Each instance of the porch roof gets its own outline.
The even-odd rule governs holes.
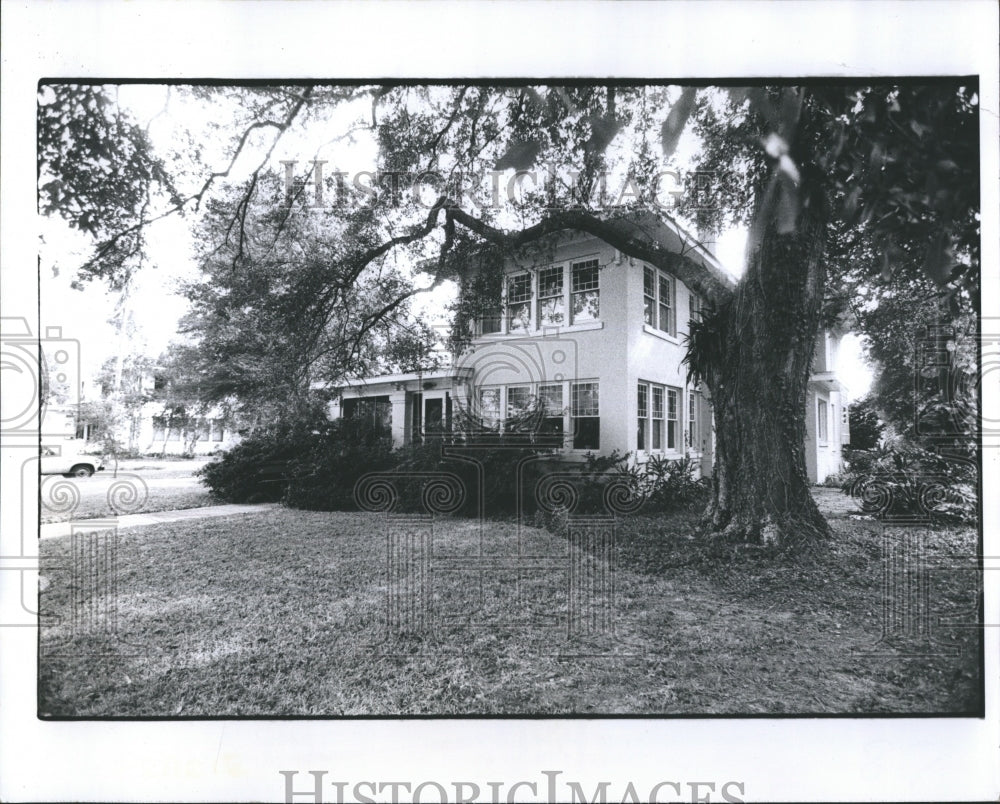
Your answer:
[[[316,381],[310,384],[310,389],[317,390],[331,388],[354,388],[381,385],[387,385],[417,381],[450,379],[460,381],[470,378],[473,371],[472,367],[451,367],[427,371],[382,375],[345,380],[335,384],[320,381]]]

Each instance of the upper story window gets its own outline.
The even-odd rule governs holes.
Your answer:
[[[586,261],[571,263],[572,287],[572,304],[573,322],[593,321],[599,319],[599,271],[598,260],[592,259]]]
[[[667,273],[645,266],[643,277],[644,309],[644,320],[646,324],[672,336],[676,336],[676,324],[675,279]]]
[[[507,320],[508,332],[524,332],[528,330],[531,319],[532,277],[530,273],[524,273],[509,277],[507,284]]]
[[[539,327],[558,326],[565,324],[564,270],[561,265],[541,269],[538,274],[539,314]]]
[[[689,307],[689,321],[699,321],[701,318],[703,307],[702,298],[692,291],[688,295]]]
[[[487,308],[478,318],[476,330],[478,335],[501,334],[522,334],[547,328],[598,321],[600,317],[600,267],[597,258],[560,263],[530,272],[521,272],[507,276],[504,284],[502,304],[494,308]]]

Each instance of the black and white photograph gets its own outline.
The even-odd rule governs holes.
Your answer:
[[[112,729],[304,721],[350,729],[376,725],[537,723],[624,726],[744,722],[981,723],[995,694],[995,606],[984,522],[996,522],[986,467],[996,457],[989,370],[1000,354],[1000,330],[983,303],[997,266],[984,270],[984,161],[997,151],[981,120],[998,112],[979,71],[685,73],[535,72],[510,61],[506,73],[384,71],[44,74],[34,83],[35,258],[36,307],[3,310],[5,485],[18,485],[20,534],[5,527],[4,558],[37,556],[37,586],[19,590],[35,653],[33,717],[43,730],[77,724]],[[650,784],[560,782],[544,763],[520,784],[537,799],[755,801],[744,777],[659,776]],[[340,764],[325,784],[328,800],[520,800],[525,793],[443,778],[400,792]],[[324,800],[321,765],[267,768],[274,800]]]

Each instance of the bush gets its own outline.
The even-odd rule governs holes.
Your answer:
[[[228,502],[238,503],[282,501],[286,493],[292,464],[299,455],[310,450],[315,435],[307,426],[283,424],[264,432],[253,433],[196,472],[214,495]]]
[[[290,463],[285,490],[282,501],[292,507],[313,510],[357,510],[354,493],[356,481],[366,473],[391,469],[396,463],[390,436],[381,428],[372,427],[368,422],[351,419],[337,419],[325,425],[321,430],[312,432],[303,447]]]
[[[398,510],[421,511],[426,509],[424,497],[429,479],[419,478],[420,474],[447,474],[453,476],[460,488],[461,503],[454,508],[442,499],[444,509],[465,516],[478,516],[481,510],[483,515],[493,517],[533,513],[537,508],[535,490],[539,481],[551,468],[543,461],[552,449],[529,443],[518,437],[507,437],[499,435],[476,438],[476,450],[458,450],[448,455],[447,443],[437,440],[429,440],[423,444],[406,447],[398,451],[394,470],[402,475],[398,487],[401,491]],[[469,457],[472,461],[457,457],[456,453]],[[474,460],[482,466],[482,476],[477,465]],[[410,479],[405,475],[418,475]]]
[[[841,487],[844,492],[859,499],[863,510],[881,519],[895,519],[924,514],[934,521],[972,523],[978,522],[978,469],[971,455],[949,456],[911,445],[897,445],[868,450],[850,450],[845,452],[848,468]]]

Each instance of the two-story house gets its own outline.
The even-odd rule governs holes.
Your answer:
[[[538,427],[566,460],[589,453],[629,452],[639,464],[654,456],[695,459],[703,476],[712,473],[713,433],[710,401],[704,388],[687,381],[684,340],[701,308],[702,300],[675,275],[630,258],[594,236],[567,232],[550,255],[508,260],[498,306],[477,320],[470,347],[445,370],[371,377],[343,384],[340,399],[331,404],[331,417],[366,415],[390,429],[395,444],[405,444],[433,432],[450,431],[470,415],[479,427],[497,430],[529,409],[543,413]],[[809,464],[810,479],[817,483],[838,467],[842,405],[830,363],[823,362],[810,385],[811,432],[815,433]],[[709,251],[697,245],[671,219],[642,221],[643,232],[732,288],[736,281]],[[827,337],[824,349],[835,349],[835,342]],[[826,430],[816,417],[826,415]]]

